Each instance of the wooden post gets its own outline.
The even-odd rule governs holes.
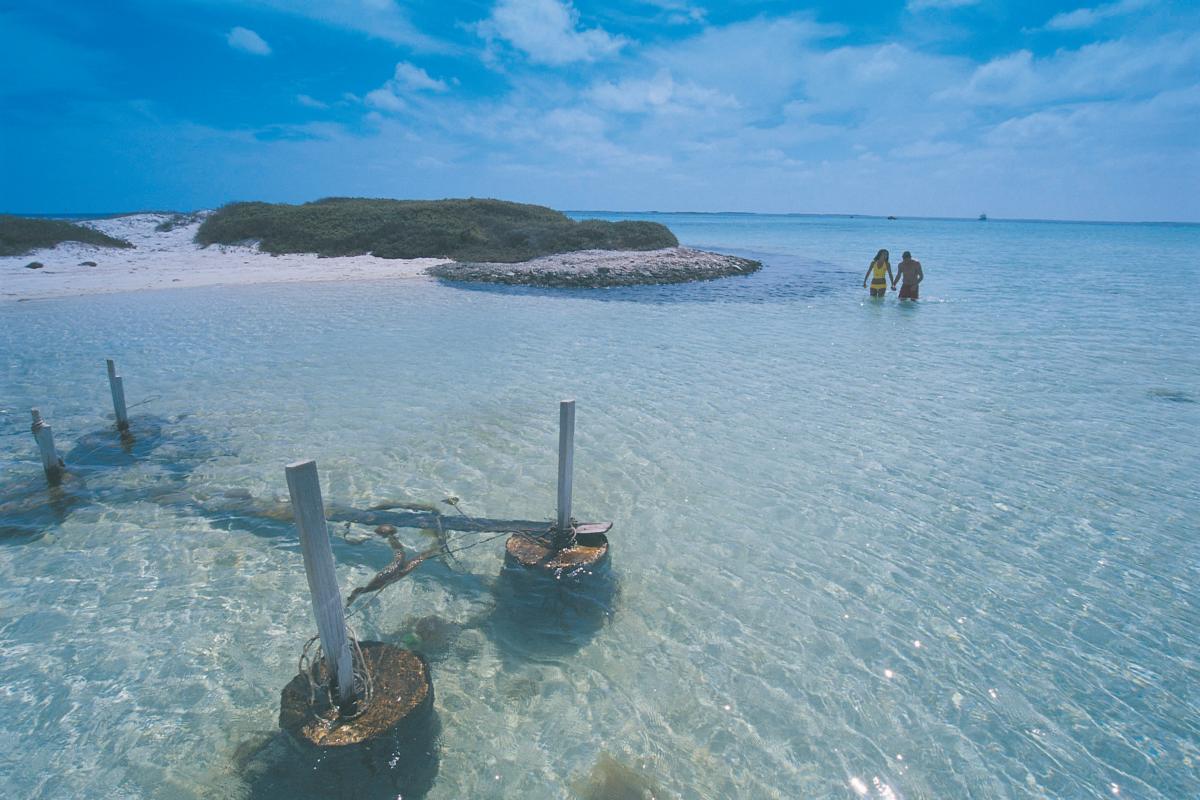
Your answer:
[[[339,703],[344,706],[350,704],[355,698],[352,656],[347,636],[343,602],[337,581],[315,460],[306,460],[287,465],[285,471],[295,519],[298,527],[313,609],[328,671],[335,678]]]
[[[571,500],[572,492],[575,404],[575,400],[562,400],[560,404],[560,419],[558,467],[557,518],[555,537],[556,550],[572,546],[574,537],[571,528]]]
[[[114,360],[107,359],[107,368],[113,403],[118,429],[123,431],[129,428],[125,397],[123,389],[123,378],[117,375]]]
[[[57,482],[61,477],[63,463],[56,450],[53,438],[51,426],[42,419],[39,409],[31,408],[32,422],[31,430],[39,447],[43,466],[47,479],[53,483]]]

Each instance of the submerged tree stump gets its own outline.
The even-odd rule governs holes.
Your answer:
[[[556,573],[590,572],[605,563],[609,555],[609,542],[604,532],[590,532],[577,529],[573,545],[558,550],[554,549],[553,540],[536,538],[521,534],[512,535],[506,542],[506,564]]]
[[[282,691],[279,727],[299,742],[321,747],[345,747],[360,744],[385,735],[395,734],[420,739],[427,729],[432,738],[434,691],[427,662],[418,654],[380,642],[366,641],[360,643],[366,665],[373,681],[373,694],[369,707],[361,715],[344,719],[337,705],[331,705],[328,693],[323,689],[311,692],[309,679],[303,674],[296,675]],[[323,659],[316,667],[318,681],[327,685],[329,677]]]
[[[558,550],[553,549],[552,538],[539,539],[517,534],[507,541],[505,561],[496,586],[497,603],[492,628],[503,651],[522,658],[565,657],[587,644],[611,618],[614,611],[617,588],[607,536],[601,532],[588,532],[588,525],[575,527],[575,544]]]

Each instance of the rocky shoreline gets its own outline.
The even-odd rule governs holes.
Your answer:
[[[429,267],[425,273],[440,279],[450,281],[478,282],[558,288],[598,288],[635,285],[680,283],[751,274],[762,268],[761,262],[728,255],[682,247],[645,251],[588,250],[545,256],[519,263],[482,262],[450,262]]]

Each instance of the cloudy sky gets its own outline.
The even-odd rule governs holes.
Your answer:
[[[493,196],[572,209],[816,212],[1128,220],[1200,220],[1200,5],[1166,0],[1117,0],[1089,5],[1057,0],[828,0],[814,3],[683,0],[168,0],[0,0],[0,211],[35,213],[210,207],[235,199],[298,201],[333,195],[409,197]]]

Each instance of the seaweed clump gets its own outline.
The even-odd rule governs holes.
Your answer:
[[[657,800],[666,796],[662,789],[648,776],[641,771],[625,765],[606,752],[602,752],[586,781],[577,781],[573,788],[581,800]]]
[[[225,205],[206,218],[195,235],[198,245],[256,243],[268,253],[314,253],[327,257],[371,254],[383,258],[448,258],[461,261],[519,262],[545,255],[586,250],[655,250],[679,245],[671,230],[658,223],[639,221],[574,220],[551,208],[491,199],[453,199],[430,201],[350,198],[329,198],[299,205],[242,202]]]

